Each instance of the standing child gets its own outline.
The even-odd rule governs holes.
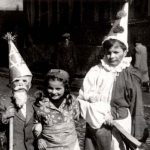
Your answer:
[[[81,115],[87,121],[86,135],[85,150],[128,150],[133,148],[128,139],[127,142],[122,136],[113,126],[114,121],[118,123],[124,130],[142,142],[145,143],[148,135],[148,131],[146,123],[144,118],[143,105],[141,86],[141,79],[140,74],[136,68],[131,65],[131,58],[126,56],[128,51],[127,34],[128,3],[127,1],[123,6],[123,9],[116,14],[120,19],[116,20],[109,34],[105,38],[102,43],[102,45],[104,52],[104,56],[100,63],[94,66],[89,70],[84,79],[82,87],[79,92],[78,98],[81,108]]]
[[[67,150],[80,150],[79,145],[77,137],[77,135],[75,127],[74,119],[77,119],[79,115],[79,110],[78,103],[73,95],[70,94],[69,85],[69,75],[66,71],[58,69],[53,69],[48,72],[48,73],[46,77],[45,84],[45,89],[43,97],[42,95],[39,101],[39,105],[35,105],[35,112],[36,124],[33,130],[34,133],[37,137],[38,148],[41,150],[45,149],[48,150],[58,150],[62,149]]]
[[[4,137],[3,138],[0,142],[2,142],[0,145],[3,146],[3,143],[6,139],[6,148],[4,149],[8,149],[9,144],[9,130],[10,118],[14,117],[13,118],[13,138],[12,136],[13,142],[13,149],[16,150],[32,150],[36,149],[34,143],[34,137],[32,132],[32,128],[34,124],[34,111],[32,105],[34,102],[34,100],[28,93],[31,87],[32,75],[32,74],[26,64],[13,42],[14,37],[9,33],[7,33],[5,37],[8,41],[9,47],[9,69],[10,83],[12,92],[12,96],[11,97],[7,96],[5,100],[0,97],[0,128],[2,132]],[[2,146],[1,148],[0,146],[0,150],[3,150]]]

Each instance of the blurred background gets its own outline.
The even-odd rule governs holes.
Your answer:
[[[58,46],[62,39],[62,34],[66,33],[70,33],[70,39],[73,43],[75,48],[75,52],[77,62],[75,67],[74,76],[79,77],[83,77],[88,69],[93,65],[98,62],[100,57],[102,56],[101,47],[101,42],[105,35],[107,34],[111,27],[112,22],[115,20],[116,13],[121,7],[125,0],[0,0],[0,68],[8,68],[8,49],[7,42],[1,37],[7,32],[11,32],[18,35],[17,36],[15,43],[20,52],[31,70],[36,73],[45,73],[51,68],[55,67],[55,63],[53,61],[53,55],[57,56],[57,50]],[[147,46],[149,52],[150,42],[150,0],[144,0],[140,1],[138,0],[130,0],[129,21],[129,33],[128,37],[131,50],[133,45],[133,41],[135,37],[139,37],[143,44]]]

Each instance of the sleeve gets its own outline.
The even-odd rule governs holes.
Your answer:
[[[87,109],[89,105],[89,102],[88,102],[90,98],[89,92],[90,92],[92,87],[94,87],[94,82],[95,78],[94,74],[95,75],[93,71],[93,69],[90,69],[88,73],[86,75],[83,81],[83,83],[81,89],[79,90],[79,94],[77,98],[77,99],[79,102],[80,106],[81,116],[85,119],[86,119],[86,115]]]
[[[138,140],[142,140],[146,136],[147,128],[146,122],[144,118],[144,113],[143,100],[142,95],[141,82],[140,77],[136,74],[138,73],[135,69],[132,73],[131,77],[132,87],[132,92],[130,94],[131,98],[130,113],[131,111],[132,121],[132,135],[138,139]]]
[[[74,95],[73,97],[72,95],[73,101],[73,107],[72,105],[73,109],[73,117],[75,120],[79,120],[80,113],[79,102]]]
[[[95,92],[97,83],[96,81],[98,77],[99,71],[93,67],[93,69],[92,67],[86,75],[83,81],[83,83],[81,89],[79,90],[79,94],[78,99],[84,100],[85,101],[89,101],[90,99],[91,94],[94,92]]]
[[[41,122],[41,117],[40,113],[39,106],[33,106],[34,108],[34,124],[42,123]]]
[[[32,128],[32,131],[35,138],[37,140],[43,137],[42,136],[41,134],[42,132],[42,127],[41,116],[39,112],[38,114],[39,110],[37,109],[40,109],[36,106],[33,106],[34,110],[34,124]],[[36,135],[36,132],[38,132],[38,135]]]
[[[44,95],[43,91],[39,90],[35,92],[34,95],[34,101],[33,105],[34,113],[34,122],[35,124],[39,122],[41,122],[41,110],[40,109],[43,104]]]
[[[5,103],[6,100],[7,99],[3,100],[0,100],[0,125],[7,124],[9,123],[9,119],[4,118],[4,115],[6,111],[7,105],[6,101]]]
[[[100,75],[98,70],[95,71],[95,68],[92,68],[87,74],[84,79],[82,87],[79,92],[79,97],[78,95],[77,99],[79,102],[80,109],[81,115],[86,121],[87,122],[88,122],[91,127],[96,128],[100,128],[103,123],[105,120],[105,116],[110,110],[110,105],[103,102],[91,102],[91,98],[92,100],[94,95],[95,96],[96,95],[97,85],[97,80],[99,75]]]

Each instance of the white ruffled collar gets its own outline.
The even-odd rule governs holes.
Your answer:
[[[127,67],[129,67],[131,63],[132,59],[131,57],[124,57],[118,66],[115,67],[111,66],[106,62],[106,58],[104,57],[101,61],[102,67],[106,70],[110,72],[120,72]]]

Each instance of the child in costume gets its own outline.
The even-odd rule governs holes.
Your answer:
[[[5,37],[8,41],[9,47],[9,65],[10,77],[10,81],[12,92],[12,97],[4,100],[0,100],[0,123],[1,129],[3,128],[5,135],[7,138],[7,147],[9,144],[9,138],[8,140],[9,134],[9,126],[8,126],[10,117],[13,117],[13,149],[16,150],[34,150],[34,137],[32,133],[32,129],[34,124],[34,118],[33,120],[34,115],[34,111],[32,105],[34,101],[34,99],[29,96],[28,92],[31,87],[32,74],[28,68],[13,42],[13,37],[12,35],[8,33]]]
[[[128,7],[128,1],[124,5],[122,10],[118,12],[117,16],[118,18],[115,22],[109,34],[104,39],[102,43],[103,48],[104,52],[104,56],[100,63],[89,70],[84,79],[82,87],[79,92],[78,100],[80,104],[82,117],[86,120],[87,124],[86,141],[85,146],[85,150],[125,150],[130,147],[129,143],[126,143],[119,132],[113,128],[113,119],[126,131],[131,134],[139,140],[145,142],[144,134],[147,129],[146,123],[144,119],[143,106],[142,101],[141,82],[140,73],[136,69],[131,66],[131,58],[126,56],[128,51],[127,36]]]
[[[67,150],[80,150],[76,132],[74,120],[78,119],[79,113],[79,108],[78,103],[73,95],[70,94],[69,83],[69,75],[66,71],[59,69],[52,69],[47,73],[45,83],[45,87],[44,96],[43,96],[38,100],[39,104],[35,105],[35,119],[36,117],[35,124],[36,124],[33,130],[33,131],[37,137],[37,141],[38,147],[40,150],[44,149],[49,150],[58,150],[62,149]]]

